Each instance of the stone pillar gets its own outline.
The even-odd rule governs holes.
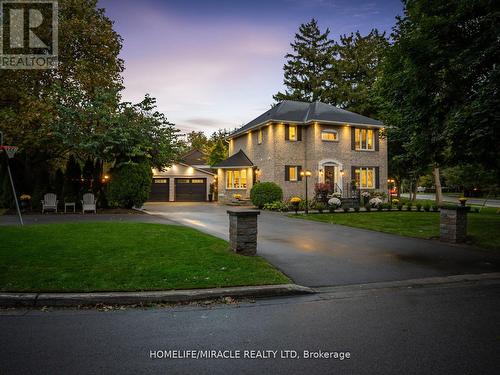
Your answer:
[[[229,228],[230,246],[231,250],[239,254],[251,256],[256,254],[257,248],[257,217],[261,212],[253,210],[243,211],[238,211],[228,210],[229,218]]]
[[[457,243],[465,241],[467,232],[467,213],[470,207],[456,206],[457,207],[450,206],[442,207],[440,213],[440,239],[441,241]]]

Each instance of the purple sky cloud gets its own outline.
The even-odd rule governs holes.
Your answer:
[[[290,49],[289,45],[300,23],[308,22],[312,17],[317,18],[322,29],[329,27],[333,37],[358,30],[365,33],[374,27],[390,32],[395,16],[400,13],[402,7],[399,1],[290,0],[242,2],[221,0],[209,1],[167,1],[99,0],[99,6],[106,8],[106,13],[115,23],[115,28],[124,40],[121,56],[125,61],[123,100],[138,102],[147,92],[156,98],[159,109],[183,131],[200,130],[208,134],[220,128],[231,129],[242,125],[268,109],[273,102],[272,95],[282,89],[284,56]]]

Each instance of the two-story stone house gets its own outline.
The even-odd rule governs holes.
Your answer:
[[[229,136],[229,158],[216,165],[219,197],[220,201],[231,200],[235,193],[248,198],[253,184],[259,181],[273,181],[282,187],[285,199],[294,196],[305,197],[305,188],[301,171],[311,171],[309,198],[314,194],[313,185],[318,182],[328,182],[344,195],[352,190],[352,183],[356,184],[358,190],[387,191],[387,146],[386,139],[379,136],[384,125],[379,121],[320,102],[310,102],[284,101],[237,130]]]

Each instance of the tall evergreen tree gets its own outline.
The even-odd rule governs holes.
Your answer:
[[[335,54],[335,43],[329,39],[330,30],[327,28],[325,32],[321,32],[316,20],[312,19],[309,23],[302,24],[295,36],[295,40],[291,45],[293,52],[286,55],[287,62],[284,66],[284,84],[286,88],[284,93],[280,92],[273,96],[276,101],[291,100],[310,101],[323,100],[327,91],[325,85],[327,73],[332,70],[332,55]]]
[[[373,99],[372,88],[377,76],[378,72],[379,63],[385,50],[389,44],[384,32],[380,33],[377,29],[372,29],[368,35],[363,36],[358,32],[340,36],[340,41],[338,45],[338,57],[335,65],[336,69],[330,72],[330,81],[335,82],[333,89],[330,93],[329,102],[337,103],[342,108],[371,117],[376,117],[377,110],[376,105]]]

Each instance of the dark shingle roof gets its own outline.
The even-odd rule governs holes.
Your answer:
[[[219,168],[240,167],[253,167],[254,165],[244,152],[240,149],[237,153],[231,156],[223,161],[213,166],[213,168]]]
[[[193,149],[189,151],[189,152],[182,156],[180,161],[186,164],[191,165],[206,165],[207,163],[207,155],[205,154],[201,151],[197,149]]]
[[[365,116],[344,110],[331,105],[316,101],[311,103],[286,100],[281,102],[274,107],[237,130],[229,136],[230,138],[244,133],[259,126],[271,121],[280,122],[307,123],[316,121],[321,122],[329,122],[355,124],[380,127],[383,123]]]

